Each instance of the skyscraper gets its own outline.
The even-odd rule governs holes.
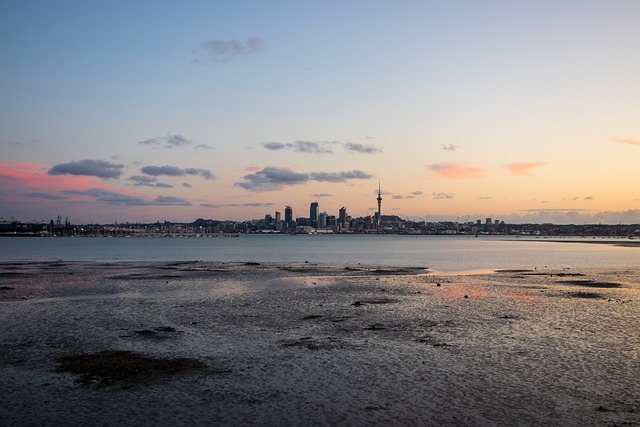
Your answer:
[[[318,220],[319,206],[318,202],[312,202],[310,206],[310,215],[309,217],[311,226],[316,226]]]
[[[285,223],[285,227],[288,231],[289,230],[293,227],[293,211],[291,206],[287,205],[285,207],[285,220],[284,218]]]
[[[319,213],[318,220],[318,228],[323,228],[327,227],[327,218],[328,216],[326,212],[321,212],[323,213]]]
[[[277,211],[275,211],[275,227],[274,227],[276,231],[282,231],[282,227],[283,227],[282,223],[281,212]]]
[[[344,228],[346,227],[347,223],[347,212],[345,207],[341,207],[339,211],[339,227]]]

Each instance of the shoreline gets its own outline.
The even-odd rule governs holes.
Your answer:
[[[470,274],[441,274],[424,268],[359,266],[341,264],[226,262],[64,262],[12,263],[0,266],[0,319],[5,326],[0,332],[0,392],[3,397],[0,420],[3,425],[176,425],[380,425],[640,425],[637,352],[640,347],[640,269],[508,269]]]
[[[630,242],[628,237],[617,237],[613,238],[609,237],[591,237],[590,239],[587,237],[582,237],[578,241],[576,237],[567,237],[567,240],[560,239],[556,237],[548,238],[542,237],[544,238],[530,238],[522,239],[523,242],[540,242],[563,243],[580,243],[602,245],[607,245],[618,246],[626,248],[640,248],[640,240],[632,240]]]
[[[542,241],[558,243],[574,243],[597,244],[607,244],[615,246],[623,247],[627,247],[640,248],[640,240],[626,241],[619,241],[613,240],[609,241],[605,240],[568,240],[550,239],[546,239]]]

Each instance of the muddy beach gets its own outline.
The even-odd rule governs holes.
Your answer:
[[[0,266],[0,424],[9,425],[462,425],[640,425],[640,270],[517,269],[445,275],[425,268],[383,268],[354,265],[181,262],[171,263],[17,262]]]

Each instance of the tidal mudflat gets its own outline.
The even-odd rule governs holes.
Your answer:
[[[112,262],[6,262],[0,268],[0,425],[13,425],[466,425],[640,425],[640,270],[517,269],[443,275],[423,267],[382,268],[360,265],[333,265],[308,263]]]

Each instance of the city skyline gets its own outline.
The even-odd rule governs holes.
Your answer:
[[[141,1],[126,5],[35,1],[6,4],[0,17],[0,97],[0,216],[25,221],[67,217],[74,222],[123,222],[188,221],[198,218],[246,220],[272,215],[288,205],[303,213],[314,200],[336,216],[344,206],[352,217],[374,216],[378,209],[376,197],[384,198],[384,214],[415,220],[450,221],[467,218],[499,218],[509,223],[640,223],[640,122],[640,85],[637,81],[640,2],[622,0],[612,3],[593,1],[513,2],[492,0],[485,2],[325,2],[317,5],[286,1],[233,3],[190,1],[178,5]]]

